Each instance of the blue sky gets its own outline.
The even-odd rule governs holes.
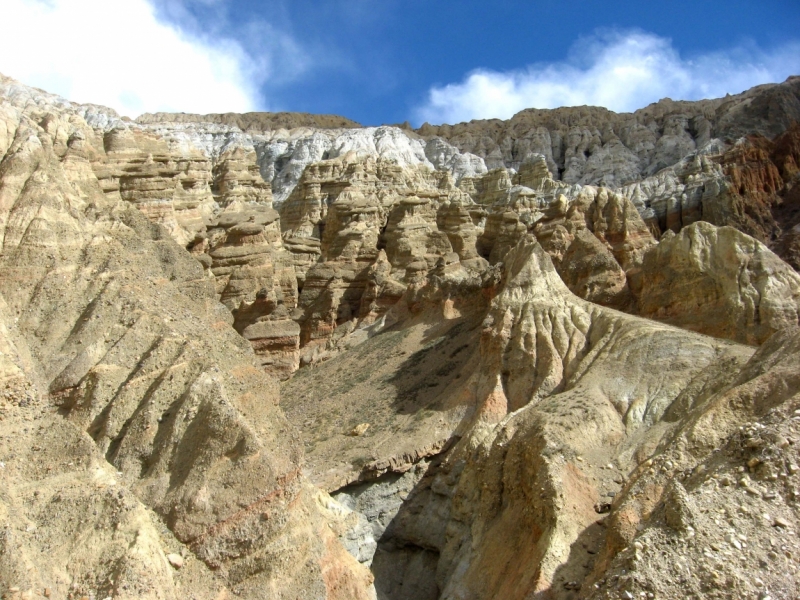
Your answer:
[[[636,2],[562,1],[558,2],[378,0],[258,1],[250,0],[3,0],[0,18],[20,24],[11,35],[0,38],[0,72],[77,101],[107,104],[130,116],[155,109],[200,112],[283,110],[340,114],[369,125],[407,121],[455,122],[472,118],[507,117],[524,108],[597,103],[616,110],[633,110],[660,98],[693,99],[736,93],[754,85],[800,74],[800,3],[795,0]],[[38,43],[30,44],[32,30]]]

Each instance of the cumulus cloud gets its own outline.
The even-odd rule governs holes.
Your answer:
[[[205,37],[194,28],[183,27],[164,17],[149,0],[2,0],[0,15],[7,26],[0,37],[0,72],[24,83],[56,93],[76,102],[87,102],[109,106],[128,116],[154,111],[215,112],[242,112],[267,108],[259,90],[271,73],[269,62],[262,56],[255,60],[238,41],[223,36]],[[260,39],[272,39],[281,47],[292,42],[274,32],[264,28]],[[300,52],[290,47],[295,56]]]
[[[596,105],[620,112],[630,112],[665,97],[684,100],[718,97],[739,92],[762,83],[782,81],[790,75],[800,73],[800,42],[766,51],[752,45],[686,58],[682,57],[668,39],[643,31],[602,33],[575,43],[565,62],[532,65],[524,69],[503,72],[481,69],[470,72],[462,82],[431,88],[425,103],[414,112],[417,122],[452,123],[485,118],[508,118],[524,108],[555,108],[561,106]]]

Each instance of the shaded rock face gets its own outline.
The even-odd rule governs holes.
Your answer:
[[[656,237],[669,230],[676,232],[699,220],[722,226],[732,226],[766,244],[796,268],[792,260],[793,237],[792,230],[800,220],[800,214],[793,192],[797,171],[799,129],[796,124],[772,141],[762,136],[753,135],[740,139],[729,148],[716,143],[710,144],[700,152],[690,154],[678,163],[654,176],[622,188],[621,192],[632,201]]]
[[[798,201],[796,185],[798,178],[800,159],[800,125],[794,123],[788,130],[771,141],[762,136],[748,136],[720,158],[726,176],[731,180],[729,203],[721,208],[729,210],[706,220],[719,225],[730,225],[752,236],[766,244],[797,270],[800,266],[796,259],[797,247],[793,231],[800,223],[800,205]]]

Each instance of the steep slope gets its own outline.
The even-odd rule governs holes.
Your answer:
[[[795,128],[796,79],[729,98],[695,103],[662,102],[629,116],[585,108],[526,112],[496,130],[504,153],[518,133],[528,140],[488,171],[484,159],[443,140],[392,127],[358,128],[324,115],[152,115],[133,123],[100,106],[78,105],[2,77],[0,84],[0,373],[0,521],[0,591],[13,598],[49,591],[51,596],[348,598],[643,597],[797,595],[792,534],[797,522],[795,421],[800,277],[766,246],[792,254],[797,153]],[[757,561],[762,573],[748,578],[745,561]],[[660,574],[660,556],[674,561]]]
[[[362,519],[361,534],[350,540],[352,552],[373,566],[379,598],[524,598],[539,594],[555,598],[585,597],[613,581],[612,598],[631,588],[677,598],[687,588],[680,578],[631,587],[635,575],[618,576],[622,562],[638,522],[652,518],[672,502],[668,474],[689,472],[744,422],[763,413],[761,402],[737,404],[729,394],[770,365],[780,364],[752,393],[771,395],[770,408],[792,398],[797,371],[791,349],[777,339],[755,357],[751,348],[680,330],[593,305],[571,295],[535,238],[523,238],[507,257],[501,287],[486,281],[479,290],[447,286],[448,277],[431,279],[418,293],[401,301],[408,318],[284,385],[282,402],[291,421],[306,426],[310,476],[334,492],[334,498]],[[740,583],[749,591],[762,584],[791,598],[799,583],[793,579],[777,584],[775,572],[768,584]],[[761,476],[765,486],[757,494],[769,498],[782,463],[762,460],[779,468]],[[785,527],[793,527],[797,511],[788,504],[779,513]],[[494,297],[488,308],[467,301],[487,294]],[[691,426],[696,433],[692,443],[675,442]],[[651,557],[668,540],[648,540]],[[367,362],[376,366],[354,379],[353,370]],[[715,544],[724,543],[725,533],[709,533]],[[467,311],[449,312],[453,298]]]
[[[695,331],[754,345],[760,345],[776,332],[787,330],[800,325],[800,276],[758,241],[730,227],[717,228],[700,220],[678,233],[665,236],[659,244],[647,252],[643,260],[638,298],[639,314]]]
[[[215,298],[213,282],[198,263],[141,207],[105,193],[85,156],[103,153],[93,129],[75,113],[5,105],[3,117],[10,141],[0,164],[1,231],[0,292],[4,300],[5,329],[11,332],[6,401],[13,402],[11,418],[3,421],[4,439],[22,443],[3,443],[3,518],[8,526],[0,567],[4,582],[21,590],[49,588],[54,594],[111,592],[129,597],[172,598],[195,592],[203,598],[225,588],[252,597],[265,588],[275,597],[372,597],[371,577],[334,539],[335,515],[328,515],[318,493],[300,476],[302,446],[277,405],[277,384],[254,366],[251,346],[230,327],[231,315]],[[193,554],[186,579],[174,577],[164,553],[182,548]],[[51,552],[47,562],[37,558],[45,548]],[[23,435],[11,434],[24,422]]]
[[[798,510],[798,459],[797,440],[798,418],[798,354],[800,334],[796,328],[773,336],[719,393],[702,398],[702,403],[679,421],[679,428],[663,439],[650,459],[631,473],[630,481],[614,501],[606,547],[601,550],[592,579],[598,583],[584,588],[590,598],[646,597],[683,598],[690,594],[713,598],[752,597],[795,598],[800,592],[797,559],[799,547],[796,537],[800,514]]]
[[[442,597],[524,597],[531,592],[548,590],[551,598],[590,594],[595,577],[607,578],[605,561],[633,542],[638,523],[663,501],[669,526],[687,531],[688,518],[667,484],[676,472],[694,470],[699,478],[711,477],[696,467],[743,423],[779,406],[783,415],[793,410],[797,372],[793,335],[777,339],[746,365],[749,351],[666,329],[646,335],[635,330],[645,324],[626,317],[609,331],[598,326],[613,315],[607,313],[592,319],[590,339],[606,342],[590,350],[570,378],[548,398],[528,404],[502,421],[465,456],[466,464],[453,494],[451,519],[445,530],[446,543],[436,571]],[[505,309],[506,321],[493,332],[511,331],[513,348],[516,307],[532,298],[531,287],[541,286],[542,275],[558,287],[539,251],[523,242],[516,250],[508,282],[493,306],[497,314]],[[653,587],[629,585],[638,579],[634,561],[612,582],[615,592],[608,597],[627,597],[624,593],[655,592],[661,597],[683,597],[693,587],[684,576],[666,580],[654,571],[650,575]],[[778,510],[789,529],[797,520],[796,508],[776,506],[788,500],[777,471],[757,485],[741,484],[745,496],[775,500],[770,512]],[[789,598],[797,593],[798,581],[785,573],[766,574],[758,583],[747,577],[748,569],[729,566],[740,577],[736,594],[755,594],[767,587]],[[517,405],[511,381],[530,372],[541,374],[539,354],[510,367],[506,397],[510,409]],[[554,314],[536,302],[531,309],[537,337],[559,331],[538,314]],[[648,538],[648,555],[654,559],[671,540]],[[702,561],[695,559],[704,549],[689,543],[694,561],[687,561],[688,574],[699,569]],[[618,352],[625,354],[626,379],[617,378]],[[709,529],[709,543],[723,543],[726,533]],[[771,364],[770,375],[761,381],[765,363]],[[709,498],[705,503],[719,511],[718,500]],[[596,512],[610,514],[598,525]],[[683,338],[671,351],[672,336]],[[604,491],[611,499],[607,506],[600,497]],[[487,396],[495,406],[499,394]],[[762,527],[757,536],[770,537]],[[628,555],[616,557],[620,565]],[[560,356],[568,353],[563,342]],[[749,466],[756,473],[757,460]]]

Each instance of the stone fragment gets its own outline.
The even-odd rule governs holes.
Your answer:
[[[364,435],[371,425],[368,423],[361,423],[353,428],[348,435],[353,436],[360,436]]]
[[[776,517],[774,521],[773,526],[782,528],[787,529],[791,527],[791,524],[785,519],[781,517]]]
[[[674,478],[670,483],[669,487],[665,494],[665,518],[668,525],[674,529],[681,531],[687,531],[692,525],[694,508],[691,500],[682,484]]]
[[[166,557],[171,566],[177,569],[181,569],[184,565],[184,558],[179,554],[171,553],[166,555]]]

